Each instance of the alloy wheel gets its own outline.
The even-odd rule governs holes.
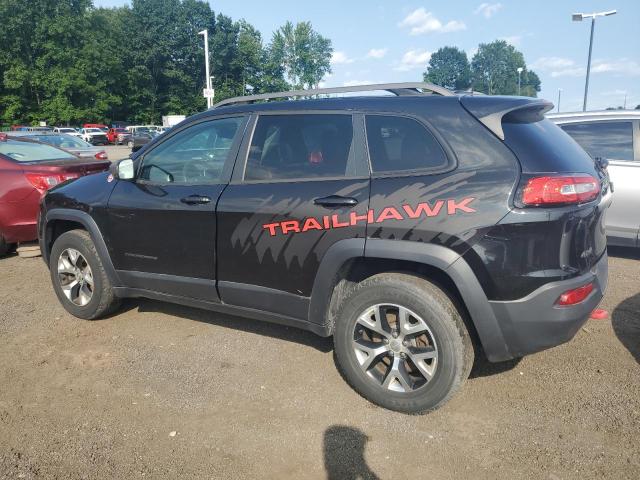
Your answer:
[[[360,367],[372,381],[384,389],[404,393],[412,392],[427,385],[434,376],[437,368],[438,358],[438,350],[434,336],[427,324],[421,317],[403,306],[392,304],[377,304],[368,308],[359,315],[354,327],[352,344],[355,355]]]
[[[77,250],[71,248],[67,248],[59,255],[57,270],[59,283],[62,290],[67,299],[77,306],[85,306],[90,302],[93,295],[94,287],[94,281],[92,271],[85,257]]]

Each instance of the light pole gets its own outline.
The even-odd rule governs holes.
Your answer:
[[[560,106],[561,98],[562,89],[560,87],[558,90],[557,113],[558,112],[559,114],[560,110]]]
[[[211,108],[213,99],[211,95],[211,85],[210,68],[209,57],[208,34],[208,30],[205,30],[198,32],[198,35],[203,35],[204,37],[205,66],[206,84],[206,91],[203,93],[207,100],[207,108]]]
[[[589,45],[588,62],[587,66],[585,87],[584,96],[583,107],[583,111],[586,111],[590,71],[593,41],[593,37],[596,17],[601,17],[613,15],[618,12],[615,10],[609,10],[611,11],[588,13],[589,14],[582,13],[578,13],[572,14],[572,21],[581,21],[587,18],[592,18],[591,26],[590,41]]]
[[[523,71],[523,67],[519,67],[517,68],[518,78],[518,96],[520,96],[521,92],[521,75]]]

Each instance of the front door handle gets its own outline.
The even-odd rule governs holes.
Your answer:
[[[196,205],[207,204],[211,202],[211,201],[210,197],[198,195],[191,195],[189,196],[181,199],[181,202],[186,204],[189,205]]]
[[[354,206],[358,204],[358,200],[352,197],[347,197],[336,195],[330,195],[330,196],[319,198],[314,199],[314,204],[332,208],[344,206]]]

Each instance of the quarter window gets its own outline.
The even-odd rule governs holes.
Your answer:
[[[185,129],[159,145],[144,156],[140,179],[160,183],[195,184],[215,184],[219,182],[225,163],[228,159],[233,141],[243,120],[242,116],[214,120],[201,123]]]
[[[447,166],[448,160],[444,151],[432,134],[421,124],[415,120],[406,117],[375,115],[368,115],[366,119],[367,138],[372,170],[374,172],[388,172],[422,170],[438,170]]]
[[[264,115],[259,117],[251,143],[244,178],[249,181],[333,177],[341,177],[347,175],[347,167],[352,149],[353,129],[351,116],[338,114],[299,114],[295,115]]]
[[[633,161],[633,137],[632,122],[593,122],[589,123],[583,123],[562,125],[561,128],[572,137],[586,151],[593,157],[600,157],[617,160]]]

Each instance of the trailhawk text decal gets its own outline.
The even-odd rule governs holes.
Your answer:
[[[279,222],[264,224],[263,229],[268,230],[270,235],[274,236],[279,233],[284,234],[305,232],[313,230],[323,230],[353,226],[361,222],[369,224],[376,224],[391,220],[416,219],[422,217],[436,217],[443,211],[448,215],[455,215],[459,212],[472,213],[477,211],[468,205],[476,199],[472,197],[468,197],[458,201],[454,199],[438,200],[432,205],[427,202],[420,203],[415,207],[406,204],[398,208],[392,206],[383,208],[378,212],[371,209],[365,214],[360,215],[354,211],[343,215],[326,215],[319,218],[310,217],[303,220],[287,220]]]

